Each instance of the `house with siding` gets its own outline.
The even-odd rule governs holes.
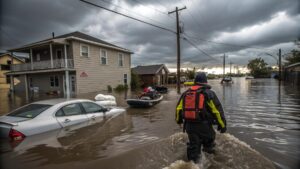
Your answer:
[[[152,85],[150,86],[157,85],[163,85],[168,83],[168,77],[169,71],[167,67],[163,64],[160,64],[156,65],[149,65],[139,66],[132,68],[132,72],[138,75],[142,82],[144,86],[147,86]]]
[[[300,86],[300,62],[296,62],[298,63],[291,64],[287,66],[284,67],[284,81],[285,81],[291,84],[298,86]]]
[[[18,52],[29,53],[29,59],[27,59],[25,63],[11,66],[11,71],[5,74],[11,78],[11,90],[16,92],[21,91],[25,91],[27,95],[31,88],[38,92],[46,93],[53,92],[65,94],[67,96],[84,93],[106,90],[108,85],[114,88],[115,87],[120,84],[125,85],[130,83],[131,51],[80,32],[73,32],[71,33],[54,37],[40,41],[17,48],[9,50],[11,52]],[[14,79],[18,79],[22,84],[17,87],[13,85]]]
[[[10,71],[12,63],[13,64],[19,64],[24,63],[25,59],[19,57],[14,54],[8,53],[1,53],[0,56],[0,89],[9,89],[10,85],[10,80],[9,76],[7,79],[6,73]],[[18,85],[20,83],[17,81],[18,80],[14,81],[14,85]]]

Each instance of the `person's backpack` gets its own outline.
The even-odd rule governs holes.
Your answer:
[[[205,120],[206,114],[205,102],[206,98],[205,96],[204,89],[201,89],[200,86],[193,86],[192,88],[187,90],[184,95],[183,98],[183,118],[187,121],[200,121]]]

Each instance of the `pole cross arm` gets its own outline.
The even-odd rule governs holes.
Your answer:
[[[186,9],[186,6],[182,7],[184,8],[177,9],[179,8],[177,6],[176,9],[173,11],[168,12],[168,14],[171,14],[177,11],[180,11]]]

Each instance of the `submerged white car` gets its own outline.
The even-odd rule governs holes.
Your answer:
[[[13,141],[17,141],[22,140],[27,136],[38,134],[57,129],[62,128],[69,126],[86,122],[95,122],[101,120],[107,114],[112,114],[125,112],[125,110],[120,108],[105,108],[101,106],[95,102],[90,100],[80,99],[74,99],[70,100],[64,99],[52,99],[50,100],[40,101],[29,104],[19,108],[6,115],[0,117],[0,138],[9,138]]]

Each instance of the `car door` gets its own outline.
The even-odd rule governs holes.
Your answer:
[[[105,113],[104,115],[105,109],[99,105],[95,103],[89,102],[82,102],[81,104],[85,111],[91,123],[95,123],[100,122],[104,119],[105,115]]]
[[[80,104],[81,103],[71,103],[73,104],[69,104],[61,108],[57,111],[55,115],[57,120],[63,128],[64,127],[65,127],[81,123],[89,121],[89,119],[87,115],[85,113],[83,109]]]

